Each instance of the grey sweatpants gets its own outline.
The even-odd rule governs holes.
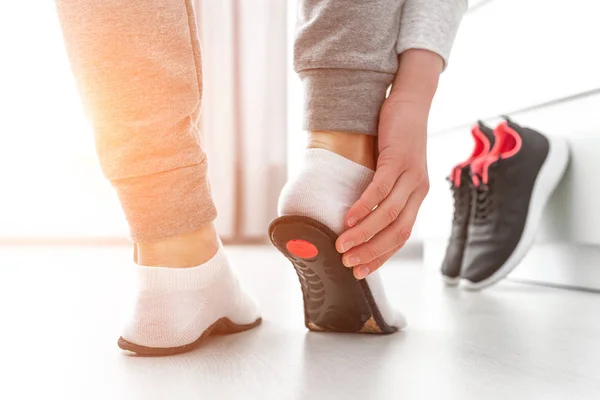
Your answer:
[[[97,150],[103,172],[117,190],[134,241],[146,242],[196,230],[217,217],[206,175],[206,159],[201,147],[197,125],[202,95],[202,77],[201,56],[192,0],[56,0],[68,54],[81,96],[94,128]],[[386,91],[397,69],[397,54],[405,49],[415,47],[436,51],[446,59],[466,2],[461,0],[303,0],[295,49],[295,65],[306,87],[305,103],[306,130],[337,130],[376,134],[377,119]]]

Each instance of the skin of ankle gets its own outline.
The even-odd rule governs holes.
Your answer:
[[[361,165],[374,170],[376,165],[376,154],[377,144],[375,136],[368,135],[350,132],[334,131],[309,131],[308,148],[319,148],[331,151]]]
[[[219,245],[218,238],[214,225],[211,223],[206,225],[199,230],[167,238],[154,242],[134,243],[134,259],[137,264],[145,266],[155,266],[175,268],[187,268],[197,266],[206,262],[212,258],[216,253]]]

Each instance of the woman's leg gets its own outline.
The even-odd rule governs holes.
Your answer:
[[[379,1],[303,0],[299,18],[300,24],[295,44],[295,67],[304,85],[304,127],[309,133],[309,143],[303,168],[296,178],[288,183],[281,194],[279,208],[280,215],[297,215],[313,219],[324,224],[338,235],[344,230],[344,217],[372,180],[376,161],[376,138],[379,113],[389,87],[397,70],[396,40],[398,36],[401,6],[401,1]],[[378,308],[385,321],[375,328],[371,319],[358,324],[360,332],[389,332],[385,324],[401,329],[405,324],[404,318],[393,310],[387,301],[378,274],[372,274],[367,281]],[[311,330],[325,328],[311,320]],[[331,327],[336,317],[332,311],[331,321],[322,321]],[[337,304],[337,310],[346,308],[344,304]],[[324,302],[336,303],[335,298]],[[340,262],[338,268],[345,268]],[[338,287],[337,292],[345,291]]]
[[[339,0],[303,0],[299,18],[299,27],[294,49],[294,66],[303,82],[305,93],[305,130],[310,131],[340,131],[376,135],[380,109],[387,91],[396,73],[398,64],[395,46],[398,35],[402,1],[390,0],[343,1]]]
[[[116,189],[130,226],[133,240],[138,243],[153,242],[176,235],[201,229],[216,218],[216,210],[212,202],[206,176],[206,160],[201,148],[196,124],[199,113],[202,90],[200,58],[192,17],[188,13],[188,4],[183,0],[153,2],[58,0],[57,6],[72,67],[84,104],[93,124],[99,158],[104,173]]]
[[[294,65],[304,85],[304,129],[309,132],[309,147],[327,149],[374,170],[377,128],[380,110],[388,89],[394,78],[398,65],[395,45],[398,36],[402,1],[389,1],[370,0],[366,1],[314,0],[303,0],[299,18],[299,27],[294,50]]]
[[[180,348],[193,342],[218,319],[225,318],[240,326],[254,323],[258,318],[255,307],[239,288],[223,254],[213,224],[216,214],[206,174],[206,159],[201,147],[197,124],[201,105],[202,87],[201,58],[194,12],[190,0],[131,1],[123,0],[57,0],[57,7],[71,64],[84,104],[93,124],[99,158],[104,173],[116,189],[136,244],[136,259],[142,287],[131,322],[124,334],[123,342],[149,348]]]

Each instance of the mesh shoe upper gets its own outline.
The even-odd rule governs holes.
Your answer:
[[[470,165],[476,160],[487,155],[494,144],[494,137],[492,129],[479,122],[479,124],[472,129],[472,134],[474,142],[474,149],[470,158],[454,167],[449,178],[454,199],[454,213],[452,229],[444,260],[442,264],[442,274],[450,278],[455,278],[460,276],[461,267],[463,259],[463,255],[467,238],[467,234],[471,210],[471,182]]]

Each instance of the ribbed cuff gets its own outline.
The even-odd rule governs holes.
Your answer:
[[[201,265],[189,268],[176,268],[158,267],[136,266],[140,289],[150,291],[173,291],[200,290],[210,286],[217,278],[223,267],[227,265],[227,259],[223,249],[220,245],[216,254],[209,260]]]
[[[380,109],[386,96],[386,92],[394,77],[393,74],[361,70],[333,69],[310,69],[299,73],[304,85],[304,129],[309,131],[318,130],[345,131],[373,135],[377,134]]]
[[[116,190],[126,217],[130,227],[132,239],[136,242],[152,242],[168,237],[200,229],[204,224],[214,221],[217,215],[216,207],[213,202],[207,177],[207,163],[203,163],[155,174],[113,181],[112,183]]]

